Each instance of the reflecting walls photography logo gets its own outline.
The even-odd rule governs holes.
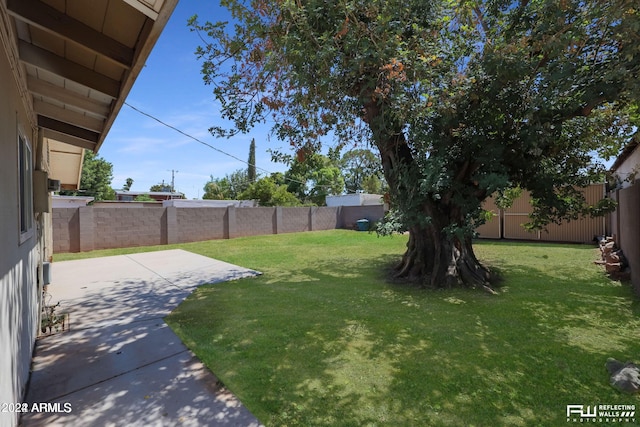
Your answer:
[[[606,404],[592,405],[572,404],[566,406],[566,412],[567,422],[594,423],[636,423],[635,412],[635,405],[614,405]]]

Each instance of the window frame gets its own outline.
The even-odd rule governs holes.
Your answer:
[[[30,141],[25,132],[18,126],[17,135],[18,154],[17,159],[18,166],[17,170],[18,180],[17,184],[18,206],[18,221],[19,243],[20,245],[26,242],[34,235],[35,223],[33,204],[33,172],[34,168],[33,159],[33,153]]]

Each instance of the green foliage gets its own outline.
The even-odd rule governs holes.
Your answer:
[[[162,183],[156,184],[151,186],[149,190],[151,192],[171,192],[171,186],[166,184]]]
[[[353,193],[363,189],[366,193],[376,194],[380,194],[384,192],[383,185],[383,173],[379,158],[370,150],[366,149],[355,149],[345,153],[340,160],[340,166],[342,170],[345,182],[346,189],[348,193]]]
[[[499,191],[496,198],[496,205],[501,209],[506,209],[512,206],[513,202],[522,195],[522,189],[519,187],[507,187],[509,188],[504,188]]]
[[[204,193],[202,198],[205,200],[223,200],[227,199],[228,189],[229,187],[226,180],[215,179],[212,175],[209,181],[205,184],[204,189]]]
[[[96,201],[105,200],[115,200],[115,192],[111,187],[111,182],[113,178],[113,165],[90,150],[85,150],[80,183],[80,189],[77,191],[61,191],[60,194],[65,195],[77,195],[90,196],[94,197]]]
[[[137,196],[136,196],[134,200],[134,201],[141,202],[145,202],[156,201],[150,195],[146,194],[141,194]]]
[[[125,185],[123,186],[123,190],[126,191],[130,191],[131,187],[133,184],[134,180],[131,178],[127,178],[126,181]]]
[[[249,187],[239,195],[239,198],[243,200],[257,200],[260,206],[299,206],[300,202],[295,195],[287,191],[287,185],[278,185],[271,177],[265,177],[249,185]]]
[[[340,195],[344,190],[344,180],[342,173],[335,159],[318,153],[310,153],[307,155],[303,153],[295,158],[291,156],[282,155],[273,157],[276,159],[289,164],[289,168],[284,175],[288,190],[296,196],[301,203],[322,206],[326,204],[326,195]]]
[[[380,236],[389,236],[398,233],[403,233],[407,231],[407,229],[404,218],[402,213],[397,210],[392,209],[385,213],[383,219],[376,224],[375,229],[376,233]]]
[[[228,174],[223,178],[214,178],[212,174],[209,181],[205,185],[203,199],[216,200],[236,200],[242,197],[239,195],[248,188],[250,184],[248,176],[248,171],[245,169],[239,169],[229,174]]]

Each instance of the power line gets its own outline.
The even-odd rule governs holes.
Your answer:
[[[246,165],[256,167],[256,169],[271,175],[273,172],[257,166],[239,158],[216,147],[191,135],[172,125],[167,123],[151,114],[141,110],[125,101],[124,104],[135,111],[159,123],[164,126],[173,130],[188,138],[201,144],[219,153],[234,159]],[[291,182],[306,185],[306,182],[286,177],[284,179]],[[331,187],[327,185],[322,185],[318,187]]]

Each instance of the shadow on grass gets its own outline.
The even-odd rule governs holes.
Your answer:
[[[396,257],[385,255],[365,261],[333,256],[290,270],[229,286],[204,288],[191,298],[203,307],[192,311],[186,304],[171,315],[178,326],[188,310],[191,317],[205,315],[206,330],[196,337],[183,323],[179,328],[195,351],[266,425],[359,426],[363,425],[416,426],[493,425],[497,426],[566,424],[566,404],[638,404],[638,398],[619,394],[609,386],[604,363],[609,356],[624,360],[639,356],[639,305],[629,289],[603,277],[599,271],[575,265],[589,261],[585,251],[576,262],[568,262],[587,247],[525,246],[526,259],[514,258],[506,245],[482,245],[488,263],[499,269],[504,279],[502,293],[496,297],[474,290],[427,290],[387,283],[380,279],[380,266],[393,262]]]

